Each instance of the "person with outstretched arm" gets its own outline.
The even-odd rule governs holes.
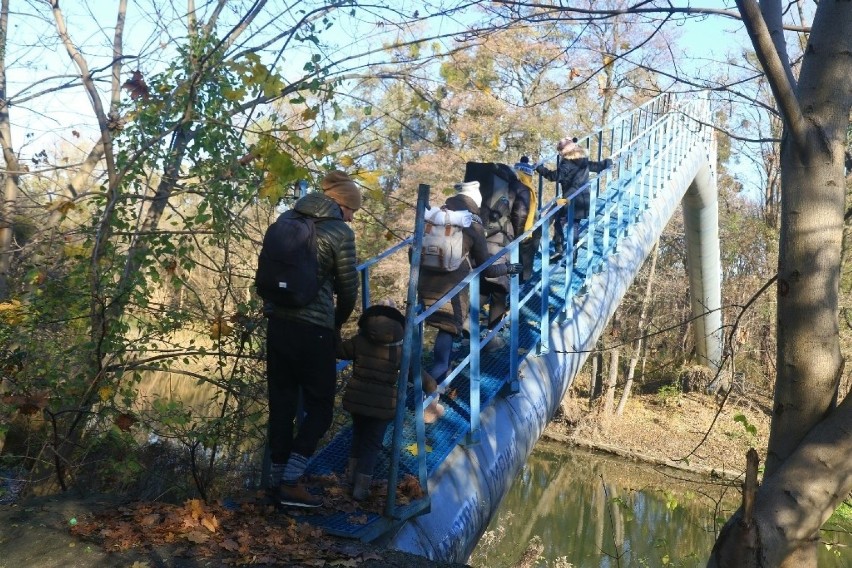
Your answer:
[[[586,149],[577,144],[577,138],[563,138],[556,146],[557,151],[561,158],[557,170],[551,170],[542,165],[538,165],[535,170],[544,178],[558,183],[560,187],[559,197],[566,198],[588,183],[590,171],[598,173],[612,166],[612,160],[608,158],[601,161],[590,160]],[[590,195],[589,188],[587,188],[575,197],[573,225],[573,241],[574,245],[579,239],[579,222],[589,216]],[[554,246],[554,257],[559,258],[564,254],[564,218],[559,214],[554,221],[555,232],[553,240]]]

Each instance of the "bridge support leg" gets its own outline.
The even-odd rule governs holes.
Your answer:
[[[723,347],[723,337],[721,307],[721,271],[718,224],[718,202],[715,178],[708,164],[704,164],[699,169],[682,200],[689,269],[690,292],[695,333],[696,349],[702,364],[706,365],[715,371],[721,366]]]

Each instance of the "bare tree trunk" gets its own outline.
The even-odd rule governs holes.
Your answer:
[[[741,509],[728,521],[713,551],[709,566],[747,566],[816,567],[819,529],[852,488],[852,396],[835,408],[843,366],[839,340],[838,305],[844,206],[844,156],[852,97],[852,67],[848,55],[852,50],[852,15],[846,2],[819,2],[797,86],[792,77],[780,27],[781,1],[736,0],[784,120],[784,135],[781,146],[782,193],[777,305],[777,376],[764,481],[757,494],[752,530]],[[756,542],[749,541],[756,530]]]
[[[595,391],[598,381],[599,355],[597,351],[592,354],[590,358],[589,387],[589,407],[591,407],[595,399]]]
[[[602,375],[603,371],[603,355],[601,342],[599,341],[596,347],[597,349],[591,359],[591,361],[589,395],[589,405],[592,406],[595,400],[596,400],[601,396],[603,383]]]
[[[624,551],[623,549],[625,540],[624,535],[624,510],[619,502],[618,488],[614,483],[603,483],[606,488],[609,501],[609,509],[611,517],[613,540],[616,556],[620,556]]]
[[[90,154],[81,170],[68,188],[73,196],[75,191],[74,183],[82,183],[94,167],[101,155],[105,158],[108,182],[107,197],[108,204],[100,223],[98,234],[90,263],[92,269],[90,277],[90,334],[95,347],[90,355],[91,378],[88,388],[81,396],[78,412],[71,415],[63,438],[58,439],[53,449],[53,460],[44,460],[45,465],[52,461],[55,466],[57,480],[61,489],[65,489],[65,467],[82,434],[81,424],[96,397],[97,391],[103,377],[103,353],[102,346],[108,325],[104,312],[104,303],[106,299],[102,297],[100,284],[101,260],[111,229],[111,210],[118,201],[118,173],[116,169],[112,144],[112,129],[110,117],[116,114],[120,98],[120,77],[124,26],[127,4],[127,0],[120,0],[117,12],[117,19],[113,42],[113,54],[111,96],[109,108],[105,109],[99,92],[96,87],[86,59],[74,43],[66,26],[65,18],[57,0],[50,0],[49,4],[52,10],[57,34],[71,60],[76,66],[100,128],[100,140]],[[34,479],[41,479],[46,475],[43,467],[33,473]]]
[[[9,0],[2,0],[0,7],[0,72],[0,142],[5,163],[3,201],[0,210],[0,300],[7,298],[10,292],[9,277],[13,256],[14,222],[19,192],[19,183],[20,165],[13,146],[9,108],[7,102],[8,98],[6,72],[6,51],[8,32]]]
[[[604,417],[610,417],[613,411],[615,388],[617,383],[617,379],[619,371],[619,365],[620,347],[615,347],[611,349],[610,356],[609,370],[605,393],[604,397],[603,412]]]
[[[636,366],[641,355],[644,343],[644,337],[647,331],[648,313],[648,308],[650,304],[651,292],[655,276],[656,264],[658,256],[658,244],[655,244],[651,254],[651,261],[648,278],[641,308],[637,331],[638,336],[634,342],[632,355],[629,363],[627,376],[621,398],[616,410],[616,415],[621,416],[631,393],[634,375]]]

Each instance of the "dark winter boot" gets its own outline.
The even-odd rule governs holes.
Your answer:
[[[370,495],[370,491],[372,480],[372,475],[356,474],[355,476],[352,497],[357,501],[361,501],[367,499]]]

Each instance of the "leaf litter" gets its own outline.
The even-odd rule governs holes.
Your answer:
[[[199,499],[191,499],[181,504],[157,502],[134,502],[83,517],[69,529],[72,535],[99,545],[109,552],[119,553],[134,550],[171,547],[174,557],[216,558],[224,565],[279,565],[312,567],[355,566],[379,556],[363,545],[328,535],[320,528],[307,522],[304,515],[323,516],[345,512],[353,524],[366,525],[372,517],[382,514],[387,492],[387,481],[374,483],[370,497],[361,503],[352,500],[339,476],[333,474],[311,478],[310,483],[315,489],[322,488],[324,500],[323,507],[306,511],[291,508],[281,509],[272,505],[262,491],[243,495],[239,503],[205,503]],[[424,496],[417,478],[407,475],[399,483],[397,489],[397,504],[404,505]]]

